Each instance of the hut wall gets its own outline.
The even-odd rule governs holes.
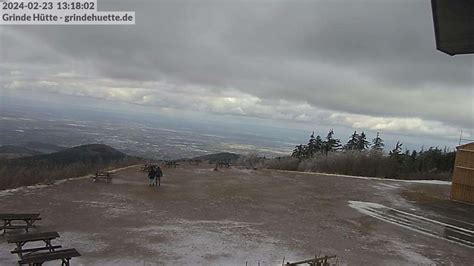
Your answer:
[[[451,193],[451,199],[464,202],[470,203],[474,203],[474,143],[470,143],[465,145],[459,146],[457,150],[455,164],[453,173],[453,177]]]

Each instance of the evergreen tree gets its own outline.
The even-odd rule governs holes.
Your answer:
[[[399,141],[397,141],[395,148],[389,152],[389,156],[392,157],[396,158],[398,160],[402,159],[401,158],[402,145],[404,145]]]
[[[360,137],[355,130],[354,132],[351,136],[351,137],[348,142],[344,145],[343,149],[346,150],[353,150],[357,149],[359,138]]]
[[[318,152],[322,152],[323,150],[324,143],[321,137],[321,136],[318,135],[316,138],[316,144],[317,150]]]
[[[322,141],[320,136],[318,135],[315,139],[314,134],[314,130],[313,133],[311,135],[307,145],[307,157],[312,157],[317,153],[321,151],[322,147]]]
[[[334,136],[334,132],[332,128],[328,133],[324,142],[324,151],[326,156],[329,153],[327,152],[331,152],[339,150],[341,146],[340,141],[339,139],[336,139],[332,136]]]
[[[372,148],[370,148],[374,151],[382,152],[383,151],[383,147],[385,146],[383,142],[385,142],[380,138],[379,133],[378,131],[376,136],[377,137],[372,140]]]
[[[295,158],[301,159],[300,160],[305,158],[306,156],[306,152],[307,150],[306,145],[305,145],[299,144],[301,145],[297,145],[293,151],[291,156]]]
[[[366,140],[366,136],[364,132],[363,132],[358,136],[357,140],[357,144],[356,149],[360,151],[363,151],[367,149],[369,145],[369,142]]]

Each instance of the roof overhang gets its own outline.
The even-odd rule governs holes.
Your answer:
[[[437,49],[449,55],[466,54],[470,54],[474,53],[474,0],[431,0],[432,7],[436,45]]]

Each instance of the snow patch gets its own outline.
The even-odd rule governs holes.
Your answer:
[[[415,262],[417,266],[418,265],[435,265],[438,264],[434,261],[416,252],[411,249],[404,243],[397,242],[393,242],[393,250],[411,263]]]
[[[105,242],[100,239],[101,235],[97,233],[91,234],[87,233],[67,232],[61,232],[61,237],[57,239],[57,242],[65,248],[76,248],[79,252],[84,253],[96,253],[104,250],[109,246]]]
[[[132,165],[120,168],[118,168],[108,171],[109,172],[113,173],[124,170],[131,168],[137,167],[142,165],[140,164],[135,164],[137,165]]]
[[[293,260],[301,257],[301,255],[289,250],[277,239],[266,235],[254,228],[254,227],[262,224],[238,222],[229,220],[215,221],[205,221],[207,220],[193,221],[180,219],[172,224],[168,224],[157,226],[148,226],[140,228],[132,228],[129,230],[138,232],[136,239],[130,239],[135,245],[141,245],[144,249],[148,249],[160,253],[161,261],[166,263],[166,261],[180,265],[192,262],[198,265],[243,265],[247,262],[251,265],[255,265],[259,262],[263,265],[278,265],[284,256],[289,260]],[[144,243],[140,237],[140,234],[152,235],[168,239],[165,244],[158,241]]]
[[[1,190],[0,193],[0,197],[10,195],[19,192],[26,192],[30,191],[47,187],[51,186],[52,185],[38,184],[37,185],[33,185],[27,186],[11,189]]]
[[[397,179],[383,178],[375,177],[357,176],[347,175],[337,174],[333,174],[317,172],[305,172],[297,171],[281,170],[277,170],[275,171],[284,172],[294,173],[305,174],[319,175],[330,176],[345,177],[349,178],[367,180],[389,181],[395,182],[408,183],[430,184],[437,185],[451,185],[452,183],[451,181],[435,180],[409,180]]]

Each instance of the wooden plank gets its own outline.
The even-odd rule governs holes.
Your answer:
[[[474,187],[463,185],[462,184],[452,183],[451,198],[451,199],[463,202],[474,203]]]
[[[474,154],[472,153],[459,152],[459,150],[456,155],[456,159],[455,164],[456,166],[460,166],[465,167],[474,168]]]
[[[453,182],[454,183],[471,186],[474,186],[474,168],[467,167],[461,166],[455,166],[453,173],[452,183]]]
[[[337,256],[333,255],[332,256],[316,257],[315,258],[302,261],[295,262],[291,263],[292,262],[287,262],[286,265],[295,266],[303,264],[310,264],[314,265],[318,263],[328,262],[326,261],[328,260],[337,258]]]
[[[461,166],[456,166],[456,168],[460,168],[461,169],[474,171],[474,168]]]
[[[4,214],[0,214],[0,219],[7,220],[16,220],[35,219],[41,219],[39,218],[38,218],[40,214],[36,213],[26,214],[18,214],[10,213],[6,213]]]
[[[459,149],[458,150],[458,151],[467,152],[474,153],[474,150],[466,149],[461,149],[463,148]]]
[[[36,248],[23,249],[19,250],[16,249],[10,252],[13,254],[22,253],[27,253],[39,251],[45,250],[58,249],[62,247],[61,245],[58,245],[54,246],[48,246]],[[28,254],[30,255],[26,255],[23,257],[31,256],[34,254]]]
[[[8,244],[9,243],[13,243],[29,241],[49,240],[54,239],[60,237],[59,233],[57,232],[41,232],[43,233],[25,234],[21,235],[13,236],[7,239]]]
[[[65,250],[60,250],[52,252],[46,253],[42,253],[34,254],[30,255],[19,261],[18,262],[20,265],[25,264],[43,263],[43,262],[56,260],[63,259],[69,259],[75,257],[81,256],[81,254],[75,249],[63,249]]]
[[[20,229],[25,229],[29,227],[28,225],[9,225],[7,226],[0,226],[0,230],[11,229],[9,230]]]

